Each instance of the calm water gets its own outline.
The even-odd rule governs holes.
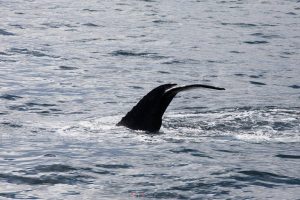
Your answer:
[[[237,199],[299,199],[300,195],[300,6],[299,0],[248,0],[219,1],[197,0],[180,1],[132,0],[73,1],[47,0],[16,0],[6,1],[0,0],[0,179],[0,199]],[[173,100],[165,115],[160,135],[148,135],[143,132],[129,130],[123,127],[115,127],[115,123],[144,95],[151,89],[161,84],[168,82],[182,84],[199,83],[225,87],[226,91],[195,90],[183,93]]]

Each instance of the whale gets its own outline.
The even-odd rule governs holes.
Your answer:
[[[217,87],[208,85],[200,84],[196,84],[179,86],[176,84],[171,83],[167,84],[163,84],[153,89],[147,94],[115,125],[120,126],[124,126],[130,129],[135,130],[139,130],[154,133],[159,131],[161,127],[162,123],[162,118],[167,108],[175,96],[180,92],[189,90],[193,89],[202,88],[218,90],[225,90],[225,88]]]

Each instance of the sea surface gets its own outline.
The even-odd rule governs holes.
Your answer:
[[[84,1],[58,0],[0,0],[0,199],[62,199],[66,200],[83,199],[167,199],[244,200],[253,199],[300,200],[300,0],[294,0],[161,0],[88,0]],[[161,130],[156,134],[148,134],[142,131],[134,131],[114,125],[152,88],[164,83],[191,84],[205,84],[227,88],[223,91],[199,89],[180,93],[173,101],[165,113]]]

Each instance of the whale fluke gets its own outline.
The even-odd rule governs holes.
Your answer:
[[[206,85],[201,84],[197,84],[182,86],[177,86],[177,84],[165,84],[157,87],[152,90],[137,103],[121,120],[116,126],[124,126],[134,130],[142,130],[152,132],[156,132],[160,129],[162,122],[162,117],[165,111],[172,100],[178,93],[184,91],[192,89],[201,88],[205,88],[219,90],[226,90],[223,88]]]

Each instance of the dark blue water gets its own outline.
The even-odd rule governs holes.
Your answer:
[[[246,1],[208,1],[204,0],[174,1],[139,0],[125,1],[121,0],[107,1],[76,1],[24,0],[0,1],[0,199],[247,199],[299,199],[300,195],[300,47],[300,4],[298,0]],[[121,118],[147,92],[158,85],[171,82],[181,84],[208,84],[226,88],[226,91],[195,90],[182,93],[175,98],[165,114],[160,134],[148,135],[140,131],[132,131],[115,125]]]

